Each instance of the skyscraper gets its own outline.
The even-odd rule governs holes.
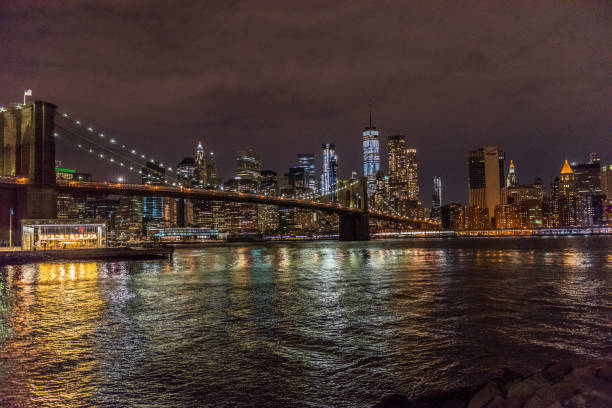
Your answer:
[[[419,193],[418,172],[418,164],[416,156],[416,149],[412,148],[406,148],[406,164],[407,188],[408,200],[415,201],[419,201],[420,191]]]
[[[572,166],[574,173],[575,184],[577,196],[576,199],[576,225],[585,226],[601,225],[603,221],[604,202],[605,200],[602,187],[602,177],[600,159],[597,153],[592,152],[589,156],[589,163],[576,164]]]
[[[372,124],[372,110],[370,105],[369,125],[362,131],[363,143],[364,175],[367,179],[367,193],[369,197],[373,196],[376,191],[376,174],[380,168],[379,131]]]
[[[172,199],[161,197],[145,197],[142,198],[143,206],[142,214],[143,228],[147,235],[152,235],[160,229],[172,226],[176,215],[176,202]],[[142,184],[153,185],[162,185],[166,184],[165,173],[165,169],[155,162],[149,162],[141,169],[142,179]]]
[[[389,193],[391,204],[395,209],[405,215],[414,216],[420,216],[422,210],[419,198],[418,165],[416,154],[416,149],[406,147],[406,139],[404,135],[394,135],[388,137],[389,189]]]
[[[558,201],[559,223],[560,226],[572,226],[576,224],[576,187],[574,171],[572,169],[567,160],[566,159],[560,175],[558,187],[558,195],[557,197]]]
[[[394,135],[388,137],[388,155],[389,177],[389,193],[392,203],[396,206],[399,201],[406,200],[408,196],[407,189],[407,183],[406,148],[406,141],[404,135]]]
[[[259,181],[261,170],[261,162],[258,154],[257,154],[251,150],[246,151],[241,151],[237,152],[236,157],[236,179],[245,180],[249,180],[258,183]]]
[[[315,154],[310,154],[302,153],[297,155],[298,162],[296,167],[304,169],[304,173],[305,183],[304,188],[309,190],[312,192],[316,192],[316,177],[315,158]]]
[[[327,195],[332,193],[336,189],[337,179],[337,155],[335,151],[335,144],[322,144],[322,164],[321,187],[321,191],[322,195]]]
[[[195,186],[202,187],[206,186],[207,182],[207,168],[206,163],[205,152],[201,141],[199,141],[196,149],[195,162],[194,179],[195,177]]]
[[[505,171],[504,163],[506,154],[495,146],[488,146],[471,152],[468,158],[469,176],[469,207],[477,206],[484,209],[488,209],[490,219],[494,216],[495,206],[501,204],[505,204],[505,198],[504,189],[505,179],[504,175]]]
[[[506,180],[506,187],[514,186],[518,185],[518,179],[515,170],[515,166],[512,160],[511,159]]]
[[[192,187],[197,184],[196,175],[196,163],[193,157],[185,157],[176,167],[177,180],[180,186]]]
[[[442,194],[442,188],[441,177],[435,176],[433,180],[433,188],[432,203],[431,218],[432,220],[441,221]]]

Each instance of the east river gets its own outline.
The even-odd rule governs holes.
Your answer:
[[[501,373],[502,368],[541,369],[549,360],[612,357],[612,237],[456,239],[377,241],[362,243],[316,242],[306,243],[236,244],[177,250],[172,261],[55,263],[0,267],[0,407],[93,406],[187,407],[200,406],[370,406],[392,392],[416,396],[442,389],[476,383]]]

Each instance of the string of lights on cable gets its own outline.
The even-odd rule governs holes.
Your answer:
[[[94,126],[85,125],[79,120],[73,119],[69,113],[56,113],[58,117],[70,122],[75,126],[84,130],[93,136],[97,136],[98,140],[104,141],[109,145],[115,148],[128,152],[130,154],[155,163],[159,163],[159,167],[165,168],[168,172],[174,173],[174,169],[171,167],[165,167],[164,163],[157,160],[149,155],[139,152],[134,148],[122,143],[115,137],[110,137],[106,134],[95,130]]]
[[[101,160],[123,169],[132,173],[142,175],[143,173],[141,169],[144,166],[140,163],[129,158],[115,157],[117,156],[116,152],[110,152],[103,147],[97,146],[97,148],[94,147],[95,144],[88,140],[84,142],[79,142],[72,140],[72,137],[78,136],[63,127],[56,125],[55,137],[63,142],[71,145],[72,147],[96,157]],[[170,184],[166,178],[164,181],[166,184]],[[171,185],[176,185],[176,182],[172,182]]]

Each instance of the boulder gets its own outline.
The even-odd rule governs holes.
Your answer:
[[[561,362],[554,362],[549,364],[543,371],[544,375],[552,382],[560,382],[565,376],[571,372],[573,368],[572,364],[566,361]]]
[[[497,384],[494,382],[489,382],[471,399],[468,405],[468,408],[481,408],[486,406],[490,402],[497,396],[499,395],[500,391]]]
[[[548,380],[540,373],[537,373],[521,381],[513,384],[508,388],[508,398],[519,398],[528,397],[535,393],[537,390],[550,384]]]

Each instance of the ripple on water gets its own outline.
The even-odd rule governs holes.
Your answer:
[[[612,238],[374,241],[366,243],[235,244],[177,251],[172,261],[140,262],[79,262],[0,267],[0,406],[184,406],[325,406],[330,405],[369,406],[385,394],[400,392],[414,396],[436,389],[477,382],[506,367],[537,368],[552,359],[609,356],[612,352]]]

